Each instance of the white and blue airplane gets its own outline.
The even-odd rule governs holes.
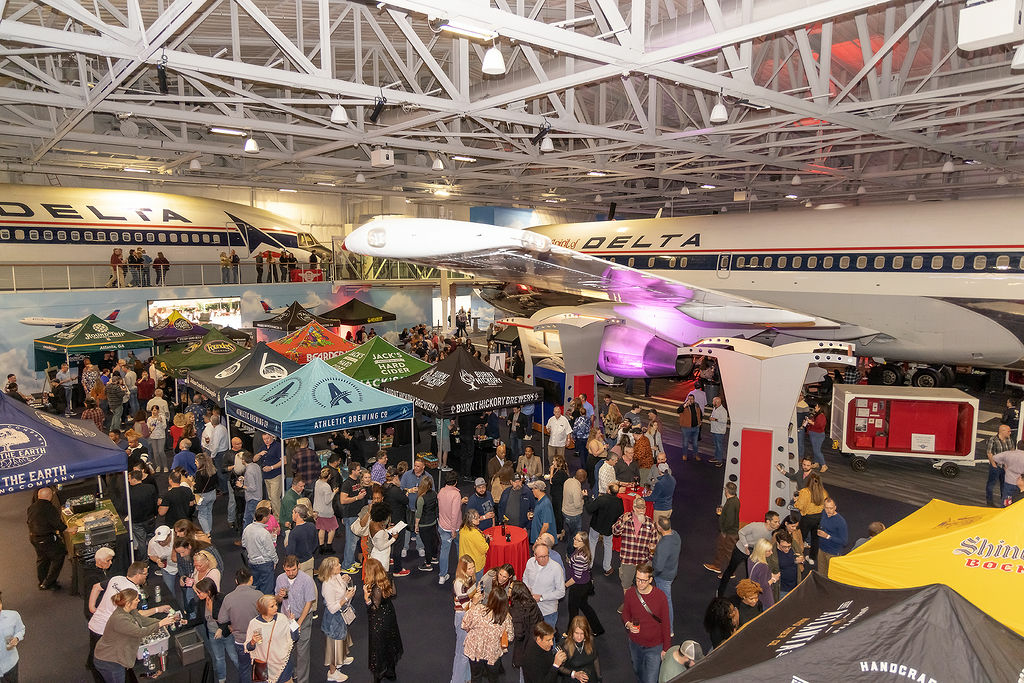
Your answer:
[[[41,326],[61,328],[76,324],[81,321],[81,317],[77,318],[34,317],[26,317],[19,321],[21,324],[33,326]],[[114,323],[119,315],[120,309],[115,309],[103,319],[108,322]]]
[[[841,208],[833,211],[804,210],[550,225],[523,230],[440,219],[382,218],[363,225],[345,239],[345,249],[359,254],[403,260],[487,277],[510,285],[491,291],[493,304],[524,316],[550,305],[569,305],[574,310],[621,320],[605,329],[605,339],[629,340],[629,353],[663,357],[666,351],[712,336],[746,337],[773,344],[809,339],[855,342],[858,354],[882,361],[875,366],[886,383],[901,377],[900,362],[918,363],[913,383],[933,387],[952,366],[1013,367],[1024,359],[1024,235],[1016,226],[1024,210],[1024,199],[988,199]],[[639,362],[632,377],[647,376],[647,363]]]

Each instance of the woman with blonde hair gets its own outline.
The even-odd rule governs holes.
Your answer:
[[[767,561],[773,552],[773,546],[771,540],[760,538],[750,553],[747,563],[748,575],[751,581],[755,582],[761,589],[759,600],[764,611],[774,605],[774,597],[772,585],[779,580],[779,573],[772,573]]]
[[[319,545],[318,552],[325,554],[333,549],[333,540],[339,526],[338,520],[334,512],[333,500],[339,489],[331,486],[330,480],[332,471],[330,467],[323,467],[320,472],[319,478],[314,485],[314,503],[312,508],[316,515],[315,526],[317,530]]]
[[[589,456],[587,472],[588,478],[588,482],[592,488],[595,478],[595,474],[603,464],[608,452],[608,445],[595,422],[591,427],[586,442],[586,448]]]
[[[148,616],[157,612],[168,612],[170,607],[166,605],[148,610],[144,610],[145,615],[138,610],[140,595],[134,588],[127,588],[113,595],[111,599],[116,608],[108,619],[102,636],[96,644],[93,664],[106,683],[124,683],[127,669],[134,667],[137,660],[137,652],[143,640],[163,626],[168,626],[177,620],[175,616],[165,616],[161,621]]]
[[[219,590],[221,579],[221,573],[216,559],[212,553],[208,550],[201,550],[197,552],[193,552],[193,557],[194,571],[190,578],[186,580],[186,586],[193,586],[204,578],[210,578]]]
[[[350,664],[355,660],[349,653],[353,645],[349,625],[354,616],[351,602],[357,590],[351,586],[351,577],[342,572],[340,561],[336,556],[328,556],[321,563],[318,570],[318,575],[321,581],[325,608],[321,621],[321,628],[326,636],[325,664],[329,669],[326,681],[345,681],[349,677],[340,671],[340,667]],[[347,621],[346,614],[352,614]]]
[[[476,565],[472,557],[468,555],[462,555],[457,564],[453,583],[454,599],[454,622],[456,637],[456,644],[452,672],[451,683],[465,683],[471,675],[469,658],[465,655],[464,646],[466,631],[462,629],[462,621],[469,608],[481,599],[482,593],[476,579]]]
[[[271,683],[288,683],[293,680],[294,664],[290,656],[293,645],[299,638],[300,629],[296,628],[292,630],[290,620],[284,615],[279,613],[277,599],[272,595],[262,595],[257,602],[257,616],[250,621],[246,631],[245,648],[250,654],[254,673],[261,670],[266,672],[264,679],[253,675],[252,680],[265,680]]]
[[[395,669],[404,652],[395,609],[392,600],[396,593],[394,587],[384,567],[376,559],[370,558],[366,560],[366,578],[363,588],[364,599],[367,609],[368,633],[368,667],[373,677],[374,683],[379,683],[385,678],[392,680],[396,678]]]
[[[512,619],[509,613],[509,601],[506,591],[499,586],[494,586],[485,602],[478,599],[466,613],[462,621],[461,630],[466,632],[463,645],[463,654],[468,659],[473,683],[486,680],[490,683],[498,683],[501,671],[499,661],[507,648],[514,638],[514,631]],[[506,647],[501,644],[504,638]]]
[[[799,490],[794,502],[794,506],[801,514],[799,529],[809,552],[807,563],[813,565],[817,554],[819,538],[817,532],[825,500],[828,496],[827,490],[823,486],[820,475],[813,471],[806,479],[806,486]]]

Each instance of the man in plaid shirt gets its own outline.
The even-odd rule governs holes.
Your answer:
[[[105,416],[102,410],[98,407],[95,399],[90,397],[86,399],[86,408],[81,415],[81,419],[86,420],[92,420],[96,425],[98,429],[101,433],[105,432],[104,427]]]
[[[306,437],[294,440],[296,448],[292,456],[292,461],[295,474],[301,477],[305,483],[307,492],[311,492],[315,483],[319,478],[321,467],[319,455],[313,449],[308,447],[308,442]]]
[[[649,563],[659,536],[653,523],[646,515],[646,502],[640,497],[634,499],[632,513],[624,513],[612,526],[612,536],[620,536],[620,558],[619,577],[624,593],[632,587],[638,566]],[[618,612],[622,613],[623,606],[620,604]]]

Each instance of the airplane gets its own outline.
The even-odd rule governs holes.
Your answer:
[[[82,318],[60,318],[38,317],[26,317],[19,321],[21,324],[33,326],[51,326],[59,329],[65,327],[78,323]],[[115,309],[103,319],[107,322],[115,322],[121,309]]]
[[[276,315],[282,313],[287,310],[287,306],[282,307],[272,308],[268,302],[264,300],[260,300],[259,304],[260,303],[265,313],[270,314]]]
[[[621,321],[606,326],[601,358],[608,375],[646,378],[648,367],[665,366],[650,357],[713,336],[742,337],[774,345],[808,339],[854,342],[857,354],[877,360],[869,380],[880,383],[903,383],[903,363],[913,363],[913,384],[932,387],[953,380],[953,366],[996,368],[1019,366],[1024,356],[1024,241],[1014,227],[1024,209],[1023,199],[985,199],[840,208],[832,211],[791,210],[774,213],[609,221],[542,226],[523,230],[440,219],[380,218],[361,226],[346,238],[343,248],[354,253],[408,261],[500,280],[509,285],[489,290],[492,304],[525,317],[552,305]]]

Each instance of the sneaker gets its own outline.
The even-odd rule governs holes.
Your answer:
[[[433,566],[428,563],[419,566],[418,568],[420,571],[429,572],[433,570]]]
[[[403,548],[401,551],[401,556],[402,558],[406,558],[407,557],[408,549],[407,548]]]
[[[410,576],[408,575],[412,573],[407,569],[403,569],[402,571],[394,573],[394,576]]]
[[[421,558],[425,557],[425,549],[421,547],[421,548],[418,549],[418,553]]]
[[[349,665],[353,663],[354,661],[354,657],[349,656],[351,657],[346,657],[343,661],[342,665]]]
[[[340,682],[348,680],[348,675],[336,670],[334,674],[328,673],[326,680],[332,682]]]
[[[341,569],[342,572],[350,575],[355,574],[359,572],[359,568],[354,565],[347,568]]]
[[[357,561],[354,561],[352,565],[352,566],[356,568],[360,568],[362,567],[362,563]]]
[[[708,563],[704,563],[703,566],[706,570],[713,573],[720,574],[722,570]]]
[[[450,575],[446,574],[439,577],[438,582],[439,585],[444,585],[447,581]]]

